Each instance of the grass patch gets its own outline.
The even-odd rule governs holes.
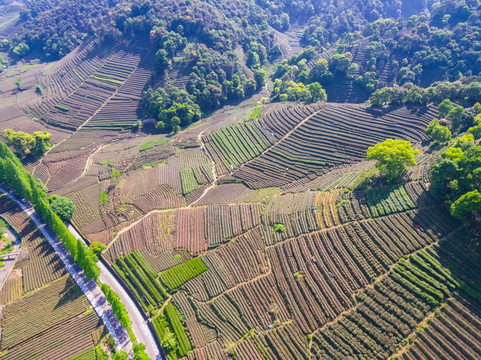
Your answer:
[[[111,178],[116,178],[121,176],[121,174],[116,168],[112,168],[112,171]]]
[[[22,73],[27,71],[31,69],[37,65],[35,64],[25,64],[27,65],[23,65],[20,69],[20,73],[21,71]]]
[[[158,137],[151,139],[142,145],[141,144],[140,151],[141,152],[147,150],[156,146],[158,146],[166,144],[171,141],[170,140],[170,139],[162,137]]]
[[[8,226],[4,220],[0,218],[0,236],[4,234],[8,229]]]
[[[63,111],[67,111],[65,112],[69,111],[69,108],[63,105],[57,104],[56,103],[55,107]]]
[[[258,106],[253,110],[249,116],[248,121],[250,121],[258,119],[263,108],[263,106]]]
[[[0,253],[2,255],[8,254],[12,252],[14,247],[13,244],[14,243],[9,243],[11,244],[6,245],[2,250]]]
[[[107,191],[103,191],[105,192],[101,192],[100,195],[99,203],[100,205],[101,206],[108,202],[109,196]]]

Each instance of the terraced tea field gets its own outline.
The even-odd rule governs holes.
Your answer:
[[[0,299],[2,307],[2,329],[0,359],[18,359],[46,358],[67,359],[82,353],[92,351],[105,334],[103,325],[78,286],[66,271],[59,257],[43,237],[32,220],[27,219],[19,207],[3,194],[0,198],[0,216],[8,221],[22,239],[19,258],[5,284],[0,291]]]
[[[444,358],[475,358],[481,349],[480,270],[479,231],[452,218],[446,208],[431,197],[429,172],[442,150],[425,147],[427,124],[438,115],[436,107],[391,107],[377,113],[365,104],[331,102],[306,105],[295,103],[256,105],[256,116],[250,117],[253,107],[218,112],[176,135],[146,135],[129,128],[142,117],[142,93],[151,83],[154,54],[141,43],[106,46],[91,41],[70,54],[38,78],[47,95],[41,96],[26,92],[24,101],[9,105],[8,124],[26,116],[37,119],[36,126],[56,128],[54,147],[40,160],[33,160],[27,168],[54,193],[70,198],[77,206],[71,222],[89,242],[99,241],[107,246],[102,255],[153,327],[169,359],[332,359]],[[0,293],[4,307],[0,359],[61,358],[66,353],[92,359],[104,330],[50,247],[16,206],[0,196],[0,215],[19,232],[26,252]],[[420,151],[416,165],[405,173],[400,184],[387,185],[372,161],[366,161],[366,149],[389,138],[408,140]],[[352,55],[355,63],[363,63],[363,44]],[[345,98],[350,99],[359,96],[352,88]],[[328,51],[312,61],[333,55]]]
[[[127,100],[129,91],[145,81],[143,62],[150,61],[146,56],[130,69],[113,65],[122,52],[110,52],[89,78],[114,94],[69,140],[56,146],[33,170],[57,193],[71,198],[77,206],[72,222],[89,241],[99,241],[107,245],[102,257],[111,265],[146,316],[151,319],[159,340],[174,336],[177,346],[167,351],[179,358],[194,359],[236,357],[240,359],[364,358],[415,357],[419,354],[439,354],[433,343],[455,356],[468,357],[480,348],[475,329],[479,316],[472,290],[479,286],[477,251],[462,251],[464,243],[475,242],[476,233],[468,231],[429,195],[429,168],[438,155],[422,146],[425,126],[438,114],[433,107],[417,108],[398,107],[378,116],[363,105],[329,103],[309,106],[291,105],[266,108],[258,119],[240,121],[208,131],[204,125],[174,137],[132,135],[121,131],[122,125],[111,123],[112,114],[132,114],[136,97]],[[387,138],[410,139],[420,150],[418,165],[407,172],[400,185],[385,185],[372,161],[365,161],[366,148]],[[31,255],[21,266],[24,281],[10,279],[1,298],[14,302],[25,293],[66,276],[53,265],[55,256],[42,248],[42,240],[33,233],[23,239]],[[453,317],[462,317],[467,324],[447,326]],[[466,345],[462,350],[455,343],[462,340]],[[475,320],[468,327],[468,313]],[[11,215],[13,224],[23,221]]]
[[[420,331],[449,304],[476,305],[464,289],[478,287],[479,275],[453,259],[463,241],[456,234],[463,233],[460,223],[454,219],[426,193],[427,185],[423,177],[408,175],[402,185],[383,186],[373,163],[362,160],[367,147],[390,136],[418,142],[424,139],[423,128],[435,112],[430,109],[414,111],[402,108],[381,117],[374,116],[361,106],[329,104],[316,108],[296,108],[271,112],[257,120],[230,126],[195,138],[180,139],[141,150],[143,142],[137,139],[108,144],[93,156],[91,165],[84,176],[61,191],[77,203],[78,209],[73,221],[90,240],[107,243],[104,259],[110,262],[141,307],[152,318],[159,339],[171,332],[177,341],[176,356],[192,359],[207,357],[226,359],[233,352],[240,358],[318,358],[414,356],[425,341],[449,341],[444,334],[434,340]],[[450,332],[451,345],[457,335],[469,343],[466,354],[477,351],[474,330],[464,328],[463,334]],[[277,150],[284,160],[263,168],[257,167]],[[311,148],[298,147],[293,162],[286,163],[289,147],[303,142]],[[466,253],[464,262],[472,264],[478,253]],[[423,151],[418,157],[420,164],[431,161]],[[475,233],[465,233],[463,238],[474,239]],[[350,136],[340,147],[341,136]],[[285,125],[274,132],[276,122]],[[119,171],[120,177],[112,176],[112,169]],[[281,116],[288,118],[290,123],[281,122]],[[198,194],[194,203],[191,194]]]

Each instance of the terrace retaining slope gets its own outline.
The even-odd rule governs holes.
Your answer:
[[[52,247],[57,253],[64,264],[66,269],[78,285],[98,315],[102,320],[111,336],[113,338],[118,349],[130,352],[133,345],[126,330],[119,322],[105,296],[96,282],[87,278],[82,270],[75,262],[56,235],[54,233],[35,212],[33,205],[28,202],[24,204],[17,198],[13,191],[5,185],[1,183],[0,191],[17,203],[20,207],[32,220]]]

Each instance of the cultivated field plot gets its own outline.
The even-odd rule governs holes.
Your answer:
[[[0,216],[12,226],[22,239],[18,260],[0,292],[0,301],[3,308],[2,318],[0,359],[69,359],[73,356],[93,349],[104,334],[103,325],[74,281],[67,273],[59,257],[43,237],[32,221],[27,218],[15,202],[2,195],[0,199]]]
[[[206,148],[215,162],[218,174],[223,174],[230,172],[239,167],[244,163],[253,159],[282,139],[288,133],[303,120],[312,115],[314,112],[319,110],[319,106],[309,106],[307,107],[296,107],[283,109],[269,113],[263,118],[242,124],[228,127],[218,131],[212,132],[203,138]]]
[[[43,237],[32,221],[28,219],[16,203],[12,201],[2,194],[0,197],[0,217],[6,220],[15,230],[21,238],[21,243],[22,255],[16,263],[16,268],[21,270],[21,278],[18,280],[10,279],[16,283],[3,292],[7,300],[11,297],[15,298],[16,286],[19,282],[22,286],[22,292],[29,292],[38,288],[66,274],[66,272],[60,259]],[[12,295],[8,294],[10,290],[14,293]]]
[[[409,110],[403,107],[392,111],[381,116],[374,115],[363,105],[342,105],[329,103],[304,122],[291,134],[277,143],[262,155],[249,162],[245,161],[239,169],[233,172],[234,176],[241,179],[251,188],[260,188],[272,186],[285,186],[303,178],[324,174],[332,167],[356,162],[362,160],[368,147],[388,138],[398,138],[418,142],[426,138],[424,131],[426,126],[436,114],[434,110]]]
[[[468,320],[480,322],[475,303],[462,290],[461,284],[475,290],[481,279],[474,261],[480,250],[470,253],[464,249],[475,241],[476,233],[464,233],[460,223],[430,199],[423,182],[409,182],[399,185],[370,187],[378,182],[372,173],[366,178],[370,181],[345,181],[327,191],[308,191],[279,193],[280,189],[250,190],[241,184],[226,184],[215,187],[192,208],[154,212],[117,236],[109,246],[105,254],[132,291],[145,311],[154,312],[154,324],[160,339],[168,332],[174,333],[179,345],[177,355],[192,359],[207,357],[226,360],[233,352],[240,358],[300,359],[305,358],[387,358],[396,354],[409,358],[423,342],[450,342],[451,352],[460,354],[455,344],[457,336],[469,346],[461,354],[474,354],[479,347],[475,325],[468,325]],[[451,317],[472,315],[448,334],[437,325],[431,332],[422,333],[420,329],[427,320],[459,304],[475,307],[460,315],[449,312]],[[369,172],[369,163],[356,167],[340,168],[339,174]],[[357,184],[357,189],[344,191],[341,184]],[[265,199],[260,203],[248,203],[248,199]],[[232,205],[241,199],[248,204]],[[414,344],[412,350],[405,344]],[[464,251],[464,258],[457,258]],[[240,225],[236,231],[236,220]]]
[[[44,124],[64,132],[73,132],[66,141],[53,148],[34,168],[33,173],[42,180],[50,190],[57,190],[78,180],[88,168],[91,157],[104,145],[120,139],[132,137],[131,126],[141,118],[139,113],[141,94],[150,81],[153,56],[142,44],[134,44],[111,46],[92,42],[83,45],[60,62],[44,78],[47,95],[28,102],[24,101],[22,110],[31,118],[40,119],[40,124]]]
[[[26,359],[39,358],[46,359],[50,357],[61,359],[68,359],[89,349],[96,345],[95,340],[99,338],[103,327],[100,320],[94,312],[88,312],[90,305],[78,287],[69,275],[65,275],[47,286],[13,301],[6,305],[3,313],[1,347],[0,359]]]
[[[263,207],[261,204],[233,204],[231,205],[212,205],[161,212],[155,212],[144,217],[126,231],[121,233],[109,244],[105,254],[106,258],[110,261],[134,251],[144,249],[154,257],[160,256],[164,253],[185,250],[191,254],[197,254],[220,245],[241,234],[246,232],[260,224]]]
[[[425,125],[437,114],[432,108],[418,109],[398,108],[381,115],[373,114],[365,105],[328,104],[312,106],[282,106],[256,120],[239,122],[206,133],[204,129],[177,137],[136,136],[98,145],[85,161],[85,173],[57,192],[74,200],[78,208],[72,221],[88,239],[105,243],[104,258],[112,265],[139,305],[151,319],[160,339],[173,334],[177,343],[175,353],[178,358],[197,359],[205,358],[226,359],[233,354],[242,359],[365,358],[386,358],[396,355],[407,357],[418,350],[416,338],[429,343],[449,341],[454,345],[456,335],[469,346],[462,354],[467,357],[479,349],[474,331],[460,325],[466,333],[448,335],[438,330],[421,335],[420,330],[448,306],[460,303],[476,306],[469,289],[479,288],[478,251],[465,251],[478,235],[464,231],[460,223],[429,196],[428,168],[437,158],[437,153],[422,147]],[[366,148],[390,137],[411,140],[422,152],[417,156],[418,166],[409,171],[399,185],[385,185],[373,161],[365,161]],[[15,282],[10,281],[11,294],[4,297],[19,297]],[[94,130],[86,125],[74,139]],[[473,310],[474,321],[481,321]]]
[[[454,358],[475,358],[480,349],[481,310],[476,301],[481,279],[479,233],[467,230],[428,195],[430,166],[437,161],[439,153],[422,147],[425,126],[438,114],[434,108],[391,108],[379,115],[363,105],[333,103],[306,105],[289,103],[265,106],[259,119],[217,114],[177,136],[146,135],[128,130],[143,115],[138,111],[142,92],[149,83],[154,54],[140,50],[89,43],[78,49],[50,72],[44,85],[53,93],[43,99],[32,97],[22,111],[72,134],[31,167],[33,174],[43,180],[52,192],[71,198],[77,206],[72,222],[89,241],[100,241],[107,246],[102,256],[111,264],[140,307],[149,316],[160,340],[176,339],[171,357],[186,359],[246,359],[415,358],[436,358],[447,352]],[[88,358],[98,342],[101,327],[63,269],[32,225],[7,201],[0,206],[1,215],[18,230],[27,253],[0,291],[0,301],[5,305],[0,359],[59,358],[67,351]],[[373,161],[365,161],[367,148],[388,138],[409,139],[421,152],[416,158],[418,165],[405,174],[400,185],[385,185]],[[56,308],[42,308],[31,314],[22,310],[26,299],[42,306],[42,298],[66,301]],[[353,50],[353,61],[363,63],[363,44]],[[347,98],[357,98],[363,95],[346,82]],[[38,326],[18,328],[28,316]],[[64,291],[51,290],[61,282]],[[36,315],[41,312],[49,314],[40,320]],[[73,84],[63,87],[62,80]]]

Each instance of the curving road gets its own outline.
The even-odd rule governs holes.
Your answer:
[[[132,343],[125,328],[119,322],[105,296],[96,282],[87,278],[82,269],[78,266],[60,241],[53,232],[36,213],[32,204],[28,202],[23,204],[15,194],[13,190],[2,184],[0,187],[0,191],[18,204],[21,208],[32,220],[52,247],[57,253],[64,264],[65,268],[76,282],[98,315],[102,320],[111,336],[114,340],[117,348],[129,352],[132,350]]]
[[[97,263],[101,272],[100,277],[100,281],[110,286],[120,297],[126,307],[132,322],[132,329],[138,341],[146,345],[146,353],[153,359],[163,359],[162,354],[156,341],[153,334],[147,324],[147,321],[137,307],[129,294],[120,282],[119,283],[115,277],[107,267],[100,261]],[[69,224],[68,227],[69,231],[78,239],[85,242],[81,236],[73,226]]]

